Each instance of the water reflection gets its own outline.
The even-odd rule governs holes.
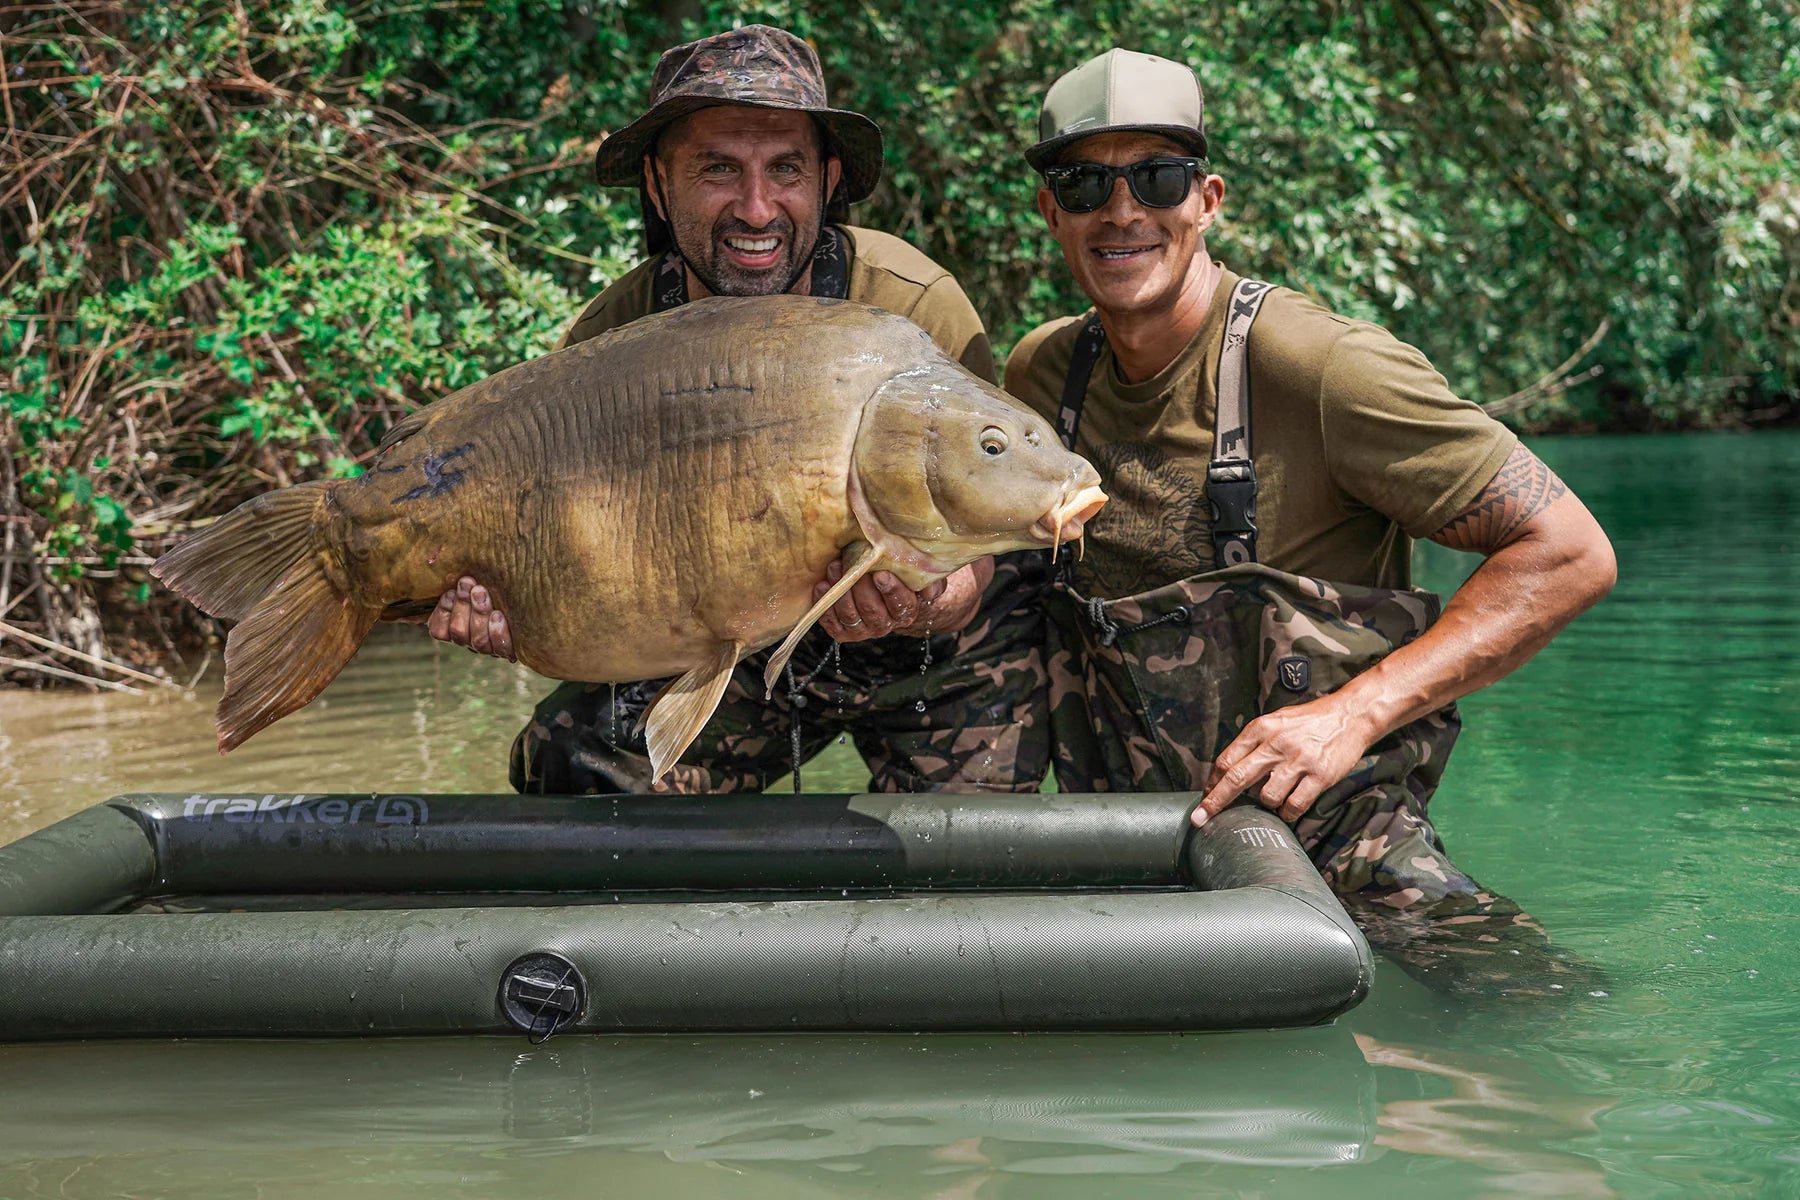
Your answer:
[[[872,1158],[895,1156],[957,1172],[1099,1177],[1175,1172],[1196,1164],[1267,1168],[1319,1167],[1358,1161],[1370,1152],[1376,1132],[1372,1076],[1348,1029],[1331,1028],[1236,1036],[667,1038],[561,1038],[536,1048],[514,1039],[394,1040],[363,1043],[127,1043],[7,1048],[0,1052],[0,1107],[10,1114],[0,1152],[0,1184],[30,1164],[90,1157],[95,1129],[112,1128],[106,1161],[121,1172],[138,1156],[203,1155],[221,1145],[285,1158],[374,1146],[431,1153],[446,1162],[498,1153],[618,1151],[736,1167],[757,1164],[856,1173]]]
[[[1447,998],[1382,962],[1369,1000],[1332,1029],[1194,1037],[558,1039],[535,1051],[518,1041],[0,1046],[0,1196],[342,1197],[583,1195],[1069,1197],[1382,1195],[1383,1200],[1511,1193],[1656,1197],[1791,1195],[1800,1172],[1800,927],[1793,851],[1800,738],[1800,433],[1566,441],[1533,445],[1594,509],[1620,551],[1620,590],[1512,679],[1467,701],[1467,730],[1432,809],[1459,864],[1539,917],[1555,941],[1605,973],[1596,986],[1497,1002],[1480,987]],[[0,697],[0,839],[122,791],[505,791],[505,747],[547,684],[518,669],[426,647],[415,629],[380,635],[318,706],[283,721],[225,760],[211,753],[211,693],[184,704],[16,692]],[[808,766],[807,785],[826,792],[862,786],[846,746],[841,777]],[[1425,554],[1426,579],[1449,591],[1468,560]]]

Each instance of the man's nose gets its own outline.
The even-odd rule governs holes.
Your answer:
[[[745,178],[734,208],[736,218],[757,229],[765,227],[778,218],[779,211],[771,184],[759,173],[748,173]]]
[[[1127,180],[1121,175],[1113,180],[1113,189],[1106,202],[1099,211],[1100,217],[1109,223],[1121,226],[1132,225],[1144,216],[1144,208],[1130,190]]]

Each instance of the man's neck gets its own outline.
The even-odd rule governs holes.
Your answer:
[[[1176,360],[1204,324],[1223,269],[1201,250],[1196,256],[1188,278],[1171,308],[1140,312],[1112,313],[1102,309],[1098,311],[1120,375],[1126,383],[1142,382],[1154,377]]]

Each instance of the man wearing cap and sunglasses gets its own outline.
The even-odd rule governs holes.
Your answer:
[[[1111,502],[1087,530],[1085,558],[1063,562],[1048,601],[1056,772],[1065,790],[1195,790],[1197,825],[1243,795],[1279,812],[1341,896],[1367,905],[1527,924],[1515,905],[1479,887],[1449,861],[1425,811],[1460,723],[1453,701],[1512,672],[1611,588],[1615,569],[1609,541],[1577,497],[1505,428],[1453,393],[1421,354],[1373,324],[1341,318],[1296,292],[1239,276],[1208,256],[1203,236],[1220,215],[1225,181],[1209,171],[1199,83],[1186,65],[1116,48],[1061,76],[1047,93],[1029,163],[1043,178],[1037,205],[1094,310],[1031,332],[1007,360],[1006,387],[1057,425],[1065,440],[1097,466]],[[1411,587],[1410,550],[1417,536],[1485,558],[1447,606]]]
[[[649,257],[590,302],[566,334],[565,347],[702,296],[795,293],[859,300],[911,318],[949,355],[990,382],[995,376],[987,335],[965,294],[945,270],[897,237],[845,224],[849,205],[872,192],[882,171],[881,133],[867,117],[828,106],[819,59],[810,45],[784,30],[752,25],[672,48],[661,57],[652,78],[650,111],[604,140],[595,157],[599,184],[639,188]],[[1036,791],[1048,767],[1048,738],[1041,715],[1041,632],[1016,560],[990,557],[916,593],[885,571],[864,579],[830,610],[793,656],[787,687],[764,699],[764,651],[739,664],[717,713],[668,781],[679,792],[759,790],[842,733],[853,735],[879,790]],[[564,684],[542,702],[512,748],[511,779],[518,790],[562,793],[648,791],[653,786],[638,720],[665,680],[624,686]],[[443,597],[428,626],[434,637],[511,658],[509,627],[477,580],[465,579]]]

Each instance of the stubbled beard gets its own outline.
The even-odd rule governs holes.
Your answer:
[[[734,217],[718,221],[704,237],[685,222],[672,228],[675,242],[688,266],[711,293],[723,296],[752,296],[781,294],[789,290],[810,265],[819,231],[816,227],[803,246],[796,236],[793,223],[782,217],[759,231]],[[727,235],[752,237],[773,235],[783,239],[783,255],[769,268],[753,271],[739,268],[726,257],[722,244]]]

